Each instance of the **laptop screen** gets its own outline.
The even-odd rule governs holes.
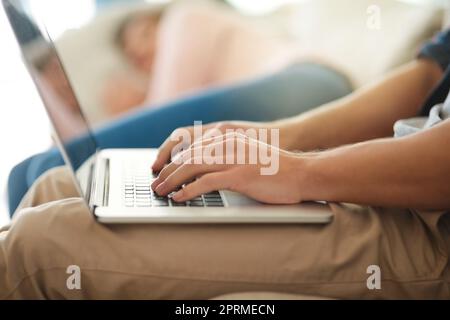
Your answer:
[[[89,158],[97,151],[97,145],[82,111],[54,44],[45,28],[36,17],[27,12],[27,0],[3,0],[3,4],[13,30],[20,46],[25,62],[42,99],[59,141],[65,161],[75,171]]]

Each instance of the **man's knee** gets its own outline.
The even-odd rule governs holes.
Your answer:
[[[72,197],[80,197],[74,182],[69,168],[65,166],[62,166],[51,169],[42,175],[33,185],[22,200],[17,210],[19,211],[24,208],[38,206],[45,203]]]
[[[69,168],[70,167],[64,166],[60,166],[51,169],[44,173],[35,183],[36,187],[44,187],[53,186],[59,189],[64,189],[64,191],[67,195],[67,197],[75,197],[79,196],[77,190],[72,177],[72,173]]]
[[[75,256],[81,252],[75,248],[83,237],[82,228],[89,228],[88,225],[94,222],[83,200],[73,198],[49,203],[36,207],[22,210],[20,216],[13,224],[2,241],[5,263],[8,267],[7,272],[9,295],[27,297],[37,297],[53,286],[51,277],[60,278],[65,276],[67,267],[71,265]]]
[[[90,215],[83,199],[77,198],[68,199],[51,202],[32,208],[23,209],[19,218],[15,220],[8,233],[8,241],[14,251],[25,257],[32,257],[37,254],[42,257],[50,252],[61,251],[59,238],[63,238],[67,236],[69,230],[79,230],[83,224],[89,223]]]

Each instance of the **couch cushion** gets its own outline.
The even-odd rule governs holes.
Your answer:
[[[371,81],[394,67],[414,58],[423,41],[430,37],[441,28],[445,10],[431,5],[415,5],[399,1],[387,0],[313,0],[303,4],[288,7],[280,13],[285,16],[285,29],[302,49],[316,53],[318,57],[330,62],[346,73],[357,86],[364,84]],[[380,18],[379,29],[373,28],[370,19],[379,13]]]

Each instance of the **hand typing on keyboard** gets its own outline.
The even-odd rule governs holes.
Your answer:
[[[224,205],[220,193],[216,191],[203,195],[198,196],[188,201],[177,202],[172,199],[170,195],[165,196],[159,195],[152,190],[150,186],[152,181],[156,178],[156,174],[149,172],[145,167],[141,168],[137,165],[132,165],[133,170],[129,169],[125,171],[123,185],[124,194],[123,199],[126,207],[209,207],[223,207]]]
[[[304,157],[292,152],[288,152],[241,134],[223,135],[220,139],[212,138],[196,141],[191,147],[177,155],[174,160],[162,169],[157,179],[152,183],[151,187],[158,195],[166,196],[174,192],[172,199],[178,202],[183,202],[194,199],[203,194],[216,190],[228,190],[238,192],[261,202],[277,204],[293,204],[308,199],[308,184],[303,173],[306,161],[312,156]],[[251,150],[259,150],[265,148],[271,160],[277,161],[275,172],[268,174],[262,174],[264,169],[273,169],[259,159],[254,163],[248,163],[242,164],[236,161],[237,157],[244,159],[251,159]],[[224,150],[224,152],[207,154],[207,161],[204,160],[204,149],[213,144],[214,150]],[[159,156],[158,164],[153,166],[159,167],[161,161]],[[230,151],[229,145],[235,146]],[[180,186],[185,186],[181,189],[176,191]],[[167,149],[160,151],[167,153]],[[198,153],[202,158],[198,159]],[[235,161],[229,161],[230,157]]]

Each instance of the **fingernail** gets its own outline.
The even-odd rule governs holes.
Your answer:
[[[182,199],[184,191],[183,193],[183,190],[181,190],[177,191],[174,195],[173,193],[172,199],[176,201],[180,201]]]
[[[163,182],[159,185],[158,185],[154,191],[159,195],[161,195],[163,193],[165,186],[165,182]]]
[[[155,179],[151,185],[152,190],[154,190],[155,192],[155,188],[158,188],[156,187],[160,184],[160,180],[158,177],[156,180]]]
[[[155,160],[152,166],[152,169],[157,170],[161,167],[161,164],[158,158],[157,160]]]

